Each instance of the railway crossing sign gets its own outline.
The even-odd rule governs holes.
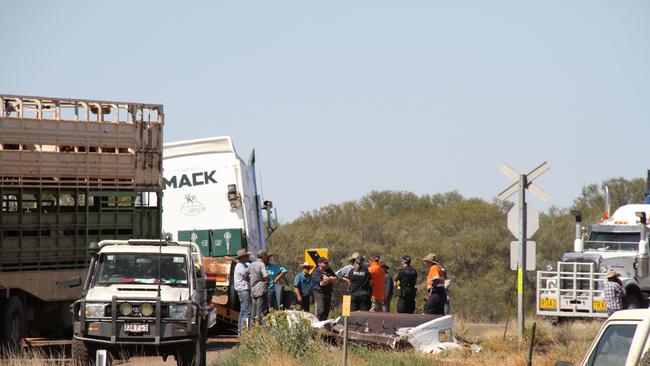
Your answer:
[[[533,243],[530,251],[534,250],[534,243],[527,241],[537,230],[539,226],[539,214],[534,208],[528,209],[526,201],[526,189],[544,201],[548,200],[550,195],[532,182],[551,168],[548,162],[544,162],[538,166],[527,174],[521,174],[503,162],[498,169],[505,175],[514,181],[513,183],[499,194],[498,198],[504,201],[516,193],[519,193],[519,204],[511,209],[508,215],[508,228],[519,241],[514,243],[518,244],[518,255],[515,254],[516,250],[511,251],[511,261],[514,259],[516,263],[517,275],[518,309],[518,337],[520,341],[523,340],[524,334],[525,309],[524,304],[524,271],[530,268],[527,262],[531,262],[533,270],[535,262],[533,258],[528,259],[531,254],[527,254],[529,243]]]
[[[526,230],[527,238],[525,239],[530,239],[537,231],[539,227],[539,212],[531,204],[526,204]],[[513,206],[510,210],[507,215],[507,226],[508,228],[515,238],[520,239],[521,233],[520,220],[519,213],[520,215],[520,210],[518,206]]]
[[[312,265],[312,267],[309,272],[311,274],[317,266],[317,262],[320,257],[323,257],[328,258],[328,249],[326,248],[317,248],[313,249],[306,249],[305,252],[305,262],[306,262]]]

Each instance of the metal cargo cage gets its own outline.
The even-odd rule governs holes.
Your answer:
[[[139,190],[153,189],[158,191],[161,186],[162,152],[162,131],[164,116],[163,105],[88,100],[4,95],[0,94],[0,185],[14,187],[19,186],[28,187],[49,186],[64,187],[93,186],[105,188],[129,188]]]
[[[50,268],[62,269],[83,268],[88,264],[86,249],[89,242],[107,239],[160,238],[161,232],[162,152],[162,130],[164,117],[162,105],[39,97],[0,95],[0,272],[38,270]]]

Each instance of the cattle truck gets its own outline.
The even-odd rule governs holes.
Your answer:
[[[240,248],[244,248],[255,254],[266,247],[264,235],[270,235],[274,229],[271,201],[263,201],[258,193],[255,169],[255,151],[252,152],[248,161],[244,161],[237,153],[230,137],[225,136],[183,141],[165,144],[163,151],[163,179],[164,183],[163,206],[163,230],[171,235],[173,240],[188,241],[198,244],[204,257],[204,265],[208,280],[217,281],[211,302],[216,309],[217,323],[235,325],[238,317],[238,301],[236,293],[231,285],[234,266],[232,259]],[[266,225],[262,213],[266,211]]]
[[[608,269],[615,269],[619,274],[627,295],[623,298],[624,309],[633,309],[647,306],[650,289],[650,279],[648,251],[648,219],[650,215],[650,171],[648,171],[648,191],[643,204],[629,204],[621,206],[610,216],[606,206],[604,217],[600,222],[590,225],[585,241],[583,237],[582,214],[578,211],[573,211],[576,222],[576,231],[573,252],[564,253],[555,270],[537,271],[537,315],[561,318],[582,317],[607,317],[607,309],[604,297],[605,273]],[[606,189],[606,202],[609,202],[609,195]]]
[[[0,298],[0,335],[7,344],[16,346],[24,336],[70,336],[72,327],[70,305],[80,297],[81,285],[89,260],[86,249],[89,243],[109,239],[125,239],[138,238],[159,239],[161,234],[162,149],[163,105],[77,99],[0,95]]]

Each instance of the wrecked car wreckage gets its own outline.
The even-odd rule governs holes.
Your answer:
[[[393,349],[411,347],[419,352],[432,353],[462,348],[452,334],[453,322],[451,315],[408,314],[356,311],[350,313],[348,321],[348,340],[359,344],[386,347]],[[301,318],[309,321],[315,333],[339,343],[343,340],[344,329],[343,317],[321,321],[311,314],[299,311],[287,311],[289,318],[297,322]]]

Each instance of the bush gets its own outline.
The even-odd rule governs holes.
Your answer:
[[[252,354],[263,355],[269,355],[277,352],[284,355],[294,358],[301,358],[310,352],[314,346],[314,341],[312,338],[312,329],[309,321],[301,317],[292,315],[292,313],[271,311],[265,318],[262,325],[255,325],[243,332],[240,349],[244,352]]]

